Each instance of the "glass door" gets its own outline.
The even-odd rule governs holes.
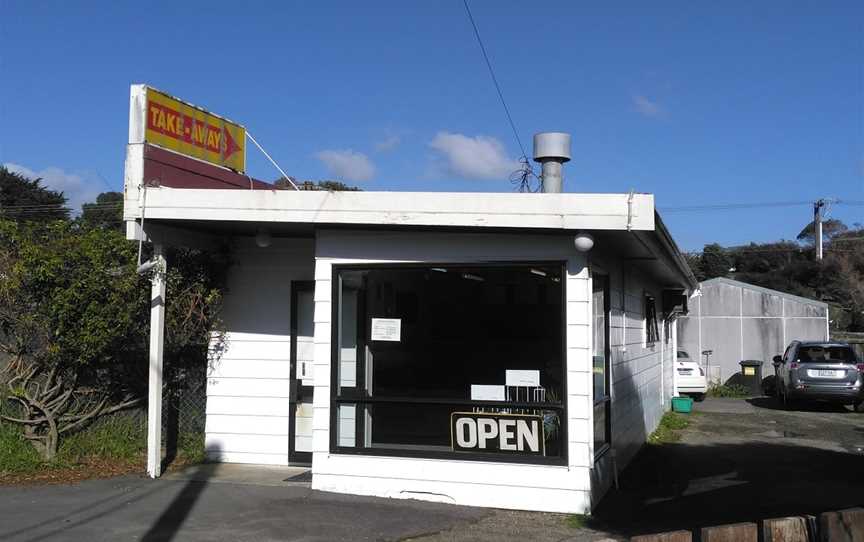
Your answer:
[[[314,344],[314,281],[293,281],[291,289],[291,355],[289,400],[290,404],[289,429],[289,463],[311,463],[312,439]]]

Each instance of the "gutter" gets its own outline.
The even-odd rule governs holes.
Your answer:
[[[699,286],[698,280],[697,280],[685,258],[679,249],[662,220],[659,214],[655,210],[655,230],[662,245],[672,256],[676,267],[690,287],[691,292],[697,290]]]

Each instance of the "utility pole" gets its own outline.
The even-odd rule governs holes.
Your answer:
[[[815,231],[816,253],[816,258],[821,261],[823,258],[823,243],[822,220],[822,208],[826,205],[826,201],[823,199],[818,199],[814,204],[814,223]]]

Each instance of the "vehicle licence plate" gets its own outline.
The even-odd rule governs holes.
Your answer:
[[[836,378],[843,376],[844,371],[832,370],[823,370],[821,369],[817,371],[817,376],[821,377],[825,377]]]

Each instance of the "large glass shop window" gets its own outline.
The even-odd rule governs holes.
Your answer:
[[[431,457],[441,457],[563,464],[566,454],[564,351],[564,272],[562,264],[438,266],[335,267],[334,276],[334,341],[333,407],[331,448],[336,452]]]

